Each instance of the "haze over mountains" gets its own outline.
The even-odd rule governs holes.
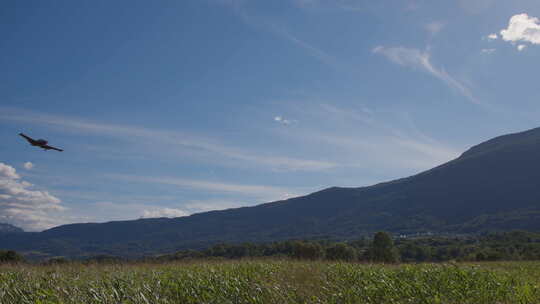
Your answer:
[[[170,252],[180,249],[204,247],[219,242],[269,241],[296,238],[319,238],[352,239],[380,230],[403,234],[420,232],[451,233],[476,233],[484,231],[521,229],[540,231],[540,128],[498,137],[473,147],[454,160],[432,169],[413,176],[368,187],[354,188],[330,188],[304,196],[255,206],[196,214],[187,217],[147,219],[104,223],[74,224],[60,226],[38,233],[0,234],[0,243],[3,248],[49,256],[59,255],[70,256],[80,256],[102,254],[129,256]]]

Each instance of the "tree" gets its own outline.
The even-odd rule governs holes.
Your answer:
[[[399,253],[400,251],[401,261],[408,262],[422,262],[426,261],[430,259],[430,253],[428,247],[419,245],[414,243],[408,243],[399,249]]]
[[[315,260],[320,259],[324,257],[324,251],[321,245],[317,243],[307,242],[295,242],[293,249],[293,258]]]
[[[326,249],[326,258],[330,260],[355,261],[357,257],[357,254],[356,249],[344,243],[337,243],[327,248]]]
[[[391,238],[389,234],[385,232],[377,232],[374,236],[372,244],[368,251],[368,256],[370,260],[375,262],[394,263],[398,261],[398,255]]]

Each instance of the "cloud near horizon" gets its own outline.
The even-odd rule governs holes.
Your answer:
[[[161,217],[171,218],[187,216],[189,215],[189,213],[179,209],[172,208],[168,208],[164,207],[166,208],[160,208],[148,210],[143,210],[143,213],[142,218],[163,218]]]
[[[0,162],[0,223],[6,223],[14,225],[28,231],[40,231],[64,223],[61,212],[67,209],[61,205],[61,200],[45,191],[32,190],[32,184],[22,180],[13,167]]]

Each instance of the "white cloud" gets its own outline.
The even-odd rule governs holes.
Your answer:
[[[433,35],[435,35],[439,33],[445,26],[446,25],[444,22],[440,21],[433,21],[435,22],[428,23],[425,27],[427,31]]]
[[[429,51],[422,51],[413,48],[397,47],[388,47],[378,46],[373,49],[373,53],[381,54],[388,58],[390,61],[403,66],[420,69],[426,72],[444,82],[448,86],[455,90],[472,102],[476,104],[481,104],[473,95],[469,88],[455,79],[444,70],[436,68],[431,62],[431,56]]]
[[[274,119],[275,122],[285,125],[289,125],[296,122],[296,121],[283,118],[285,117],[279,116],[275,116]]]
[[[24,166],[25,169],[30,170],[34,167],[34,164],[30,162],[25,162],[23,166]]]
[[[493,34],[489,34],[487,37],[488,40],[496,40],[498,39],[498,35],[495,33],[491,33]]]
[[[14,168],[1,162],[0,164],[0,222],[9,223],[27,230],[34,231],[46,229],[64,223],[62,215],[58,213],[67,209],[61,205],[61,200],[45,191],[31,190],[32,185],[26,181],[22,181]]]
[[[275,116],[274,118],[274,122],[275,121],[279,123],[286,124],[290,124],[290,121],[285,119],[280,116]]]
[[[184,211],[179,209],[169,208],[156,208],[158,209],[144,210],[143,211],[142,218],[155,218],[166,217],[168,218],[181,217],[189,215],[188,213]]]
[[[330,169],[336,167],[336,163],[325,161],[295,158],[284,156],[267,155],[221,144],[217,140],[192,134],[140,127],[136,126],[101,123],[60,116],[49,115],[0,107],[0,120],[5,120],[29,123],[54,127],[60,127],[71,132],[83,132],[115,137],[121,140],[136,141],[139,150],[143,149],[145,145],[151,146],[153,151],[160,150],[159,146],[163,144],[165,152],[178,151],[192,154],[196,153],[195,157],[200,156],[207,156],[207,159],[225,164],[231,164],[230,160],[237,160],[239,164],[249,163],[259,166],[269,167],[273,170],[290,171],[318,171]]]
[[[16,172],[15,168],[12,167],[3,163],[0,163],[0,177],[4,178],[5,179],[13,179],[11,180],[19,179],[20,177]]]
[[[497,49],[491,48],[487,49],[483,49],[482,48],[481,53],[489,55],[490,54],[492,54],[497,51],[495,50]]]
[[[501,36],[503,40],[514,43],[521,42],[528,42],[534,44],[540,44],[540,21],[538,18],[529,16],[525,13],[512,16],[509,22],[508,28],[500,31]]]
[[[505,41],[509,42],[517,48],[517,50],[521,52],[527,48],[527,43],[535,45],[540,44],[540,19],[535,17],[530,16],[525,13],[517,14],[510,18],[507,28],[500,31],[500,38]],[[497,40],[499,37],[495,32],[487,36],[487,40]]]

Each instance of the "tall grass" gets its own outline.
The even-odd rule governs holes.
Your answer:
[[[280,261],[240,261],[236,262],[205,262],[186,264],[175,263],[154,265],[150,264],[94,265],[71,264],[52,266],[32,266],[28,265],[0,267],[0,303],[78,303],[287,303],[430,303],[488,304],[501,303],[540,303],[540,263],[520,262],[472,265],[468,264],[433,264],[389,266],[340,263]]]

